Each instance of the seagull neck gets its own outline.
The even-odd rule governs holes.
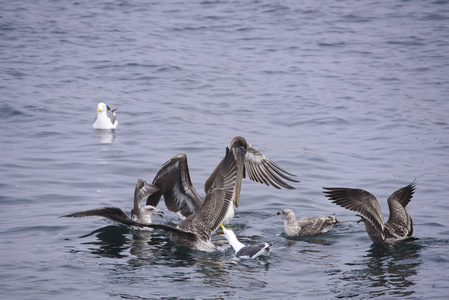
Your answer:
[[[294,223],[296,220],[295,214],[292,212],[288,213],[285,217],[285,220],[289,223]]]
[[[242,248],[246,246],[243,243],[239,242],[237,238],[234,236],[230,236],[228,240],[229,240],[229,242],[234,249],[236,253],[237,252]]]

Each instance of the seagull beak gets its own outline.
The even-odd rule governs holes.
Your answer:
[[[153,214],[160,215],[158,216],[163,217],[164,213],[163,211],[159,210],[155,210]]]
[[[101,111],[101,109],[99,107],[97,110],[97,113]]]
[[[225,231],[226,230],[224,226],[221,224],[220,225],[223,231]]]

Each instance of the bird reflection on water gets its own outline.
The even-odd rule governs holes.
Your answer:
[[[92,245],[89,249],[92,254],[98,255],[111,258],[121,258],[129,256],[127,252],[129,248],[130,254],[140,258],[146,258],[152,256],[156,250],[152,247],[158,247],[162,240],[156,235],[148,231],[143,231],[135,230],[126,226],[120,225],[111,225],[94,230],[88,234],[82,236],[79,238],[84,238],[95,235],[99,240],[82,243],[85,245]],[[129,236],[131,233],[131,239]],[[163,241],[165,244],[165,238]]]
[[[368,293],[373,296],[409,296],[415,293],[412,287],[415,284],[411,277],[415,276],[422,261],[420,253],[422,246],[416,242],[404,242],[394,246],[390,246],[373,243],[361,261],[357,262],[346,263],[346,266],[354,267],[350,270],[337,274],[338,280],[349,282],[344,290],[335,291],[338,297],[356,297]]]
[[[95,134],[98,140],[101,144],[110,144],[114,142],[115,142],[116,137],[115,130],[110,130],[94,129]]]

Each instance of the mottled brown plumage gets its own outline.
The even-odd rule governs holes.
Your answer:
[[[147,205],[157,206],[162,195],[168,209],[181,215],[186,218],[197,212],[202,205],[203,201],[193,186],[191,181],[187,162],[187,158],[185,154],[178,154],[164,164],[162,168],[157,173],[152,183],[160,189],[160,191],[149,196],[147,200]],[[295,176],[281,168],[247,142],[243,137],[237,136],[230,143],[229,148],[231,149],[236,145],[240,145],[246,149],[246,153],[244,158],[243,179],[246,172],[251,180],[278,188],[295,189],[282,180],[285,179],[294,182],[300,182],[291,178],[286,175]],[[239,204],[240,185],[237,190],[237,194],[234,200],[234,204],[230,205],[223,223],[226,224],[230,222],[234,215],[234,205],[238,208]],[[205,183],[204,189],[207,194],[218,174],[224,159],[217,166]]]
[[[309,236],[324,233],[329,231],[338,221],[334,214],[326,217],[306,217],[296,220],[294,212],[290,209],[285,209],[278,212],[277,215],[283,215],[285,220],[284,221],[284,227],[285,231],[288,236]]]
[[[388,203],[390,214],[388,221],[384,224],[383,216],[377,199],[370,193],[361,189],[339,188],[324,188],[326,196],[334,203],[348,209],[360,213],[361,219],[365,224],[367,233],[373,242],[391,243],[412,237],[413,231],[413,226],[412,219],[407,212],[405,208],[413,196],[417,181],[413,181],[412,183],[398,190],[388,197]]]

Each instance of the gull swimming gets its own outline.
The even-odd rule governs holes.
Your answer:
[[[115,114],[116,109],[111,110],[109,106],[108,106],[104,103],[99,103],[98,105],[97,114],[96,118],[93,124],[93,128],[96,129],[113,129],[117,128],[118,124],[118,120],[116,118],[116,112]]]
[[[276,213],[279,215],[284,215],[284,227],[285,231],[288,236],[309,236],[328,232],[335,224],[339,222],[334,215],[330,215],[326,217],[306,217],[296,220],[294,212],[290,209],[285,209]]]
[[[388,221],[384,225],[384,219],[378,202],[374,195],[362,189],[338,188],[325,188],[323,192],[332,202],[345,208],[359,213],[361,218],[365,225],[367,233],[373,242],[377,242],[391,244],[403,240],[411,238],[413,233],[413,223],[411,218],[405,209],[412,198],[415,191],[416,181],[413,181],[412,183],[396,191],[387,198],[390,214]]]
[[[220,225],[224,233],[224,236],[228,241],[233,248],[237,257],[254,259],[260,256],[268,256],[270,252],[270,247],[274,244],[270,243],[266,243],[255,245],[250,245],[248,246],[240,242],[233,231],[225,228],[221,223]]]
[[[134,196],[134,207],[131,212],[131,218],[121,209],[117,207],[102,207],[78,212],[62,216],[63,217],[80,217],[97,216],[104,217],[119,223],[141,229],[146,228],[144,225],[152,224],[151,216],[156,215],[163,216],[163,212],[150,205],[146,205],[140,209],[140,204],[143,198],[145,198],[158,189],[140,179],[136,184]]]
[[[170,211],[178,213],[181,217],[186,218],[194,214],[199,210],[203,203],[202,199],[197,192],[191,182],[186,154],[178,154],[164,164],[155,177],[152,184],[160,188],[159,192],[155,193],[148,197],[146,204],[156,207],[160,200],[161,196],[164,196],[164,200],[167,207]],[[300,182],[288,176],[295,176],[281,168],[276,164],[246,141],[243,137],[237,136],[230,142],[229,149],[233,144],[240,143],[245,145],[246,152],[242,164],[244,179],[246,172],[251,180],[270,186],[270,185],[278,189],[282,188],[291,189],[295,189],[281,179],[283,179],[293,182]],[[227,224],[234,218],[234,205],[239,208],[239,201],[240,185],[237,194],[234,200],[234,204],[229,206],[224,219],[221,223]],[[206,182],[204,188],[206,195],[215,180],[224,160],[224,158],[214,170]]]
[[[245,139],[237,139],[226,148],[226,153],[215,176],[208,189],[205,199],[197,210],[179,223],[176,227],[162,224],[141,224],[147,227],[166,230],[170,232],[170,240],[176,244],[188,247],[194,250],[200,250],[209,252],[216,251],[217,247],[211,240],[212,233],[216,231],[225,216],[229,206],[237,199],[240,192],[241,183],[244,173],[244,167],[243,163],[247,147]]]

